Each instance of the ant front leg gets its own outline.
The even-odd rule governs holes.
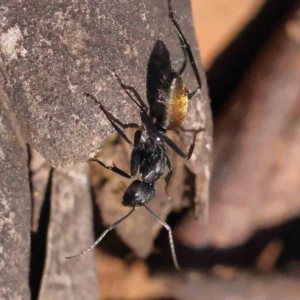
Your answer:
[[[100,108],[106,116],[114,128],[125,141],[133,148],[134,148],[134,146],[127,136],[125,134],[121,129],[130,128],[139,128],[139,125],[134,123],[130,123],[125,125],[123,124],[117,119],[105,108],[101,102],[92,95],[87,93],[84,93],[84,95],[91,98],[98,104]]]
[[[131,179],[135,177],[137,173],[139,165],[140,165],[140,156],[141,158],[140,151],[140,143],[142,132],[139,130],[135,132],[134,143],[134,148],[131,155],[131,161],[130,166],[131,164],[131,170],[130,174],[127,173],[114,165],[115,166],[109,166],[105,165],[102,161],[94,158],[88,160],[93,161],[94,161],[98,163],[105,168],[110,170],[126,178]]]
[[[134,87],[130,86],[124,84],[119,76],[114,72],[113,73],[114,75],[118,81],[121,87],[125,92],[131,99],[140,109],[141,110],[146,113],[148,112],[148,108],[147,106],[142,99],[142,98]],[[136,98],[136,99],[132,97],[131,93],[130,93],[131,91]]]

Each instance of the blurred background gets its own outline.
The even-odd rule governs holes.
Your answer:
[[[178,257],[184,270],[176,272],[169,257],[167,236],[163,231],[154,242],[157,249],[164,245],[165,252],[153,250],[152,254],[145,262],[135,257],[121,240],[116,244],[117,235],[112,232],[106,237],[108,241],[97,248],[96,255],[97,269],[101,299],[204,299],[282,300],[300,299],[300,161],[299,157],[300,149],[300,2],[288,0],[265,1],[261,0],[192,0],[193,15],[202,61],[205,66],[212,104],[214,124],[214,163],[210,195],[210,212],[206,224],[194,218],[193,214],[187,211],[171,214],[167,221],[173,226]],[[92,184],[100,181],[95,177],[96,165],[92,170]],[[114,248],[108,246],[110,239],[114,239]],[[106,187],[111,189],[115,182]]]

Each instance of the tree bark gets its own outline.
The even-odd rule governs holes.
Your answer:
[[[18,140],[11,121],[10,114],[7,108],[3,103],[3,94],[0,94],[0,193],[0,299],[30,299],[29,280],[30,232],[30,227],[31,207],[27,165],[27,158]]]

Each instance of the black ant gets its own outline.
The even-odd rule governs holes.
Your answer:
[[[168,147],[172,148],[178,155],[187,160],[191,157],[194,149],[196,133],[187,155],[169,138],[164,134],[169,130],[175,129],[180,126],[186,115],[189,101],[200,92],[201,84],[200,78],[190,47],[185,38],[177,22],[174,18],[173,11],[171,5],[171,0],[167,0],[168,2],[169,17],[176,29],[184,55],[184,62],[178,73],[171,69],[164,73],[163,80],[157,85],[155,90],[156,96],[151,98],[147,92],[147,98],[151,112],[148,113],[148,108],[134,88],[123,84],[120,78],[114,74],[125,92],[139,108],[141,119],[143,126],[132,124],[125,126],[110,113],[106,109],[99,100],[92,95],[85,93],[86,96],[92,98],[100,107],[114,128],[127,143],[132,147],[131,162],[131,170],[129,174],[115,166],[107,166],[102,162],[96,159],[89,159],[95,161],[104,167],[124,177],[131,179],[135,177],[139,169],[141,180],[134,180],[124,193],[123,198],[122,205],[132,207],[131,211],[122,218],[107,228],[91,247],[76,255],[66,258],[73,258],[83,254],[91,250],[103,239],[105,235],[132,214],[137,207],[143,206],[166,228],[169,234],[169,239],[173,261],[176,268],[179,269],[179,265],[177,259],[175,251],[171,228],[168,224],[159,218],[147,205],[150,200],[154,198],[156,190],[155,186],[155,182],[161,178],[167,165],[169,171],[165,179],[166,183],[166,192],[173,170],[171,162],[167,154]],[[198,87],[193,92],[189,93],[181,78],[187,64],[187,57],[189,60],[198,84]],[[128,127],[138,128],[135,133],[134,138],[134,143],[132,143],[122,130]],[[162,41],[157,41],[155,47],[165,47]],[[148,80],[147,85],[148,91],[151,87],[151,82]],[[203,131],[201,129],[196,132]]]

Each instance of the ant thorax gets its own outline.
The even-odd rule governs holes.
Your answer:
[[[141,140],[141,144],[147,143],[147,142],[150,138],[148,131],[143,127],[142,130]]]
[[[166,165],[166,151],[162,144],[158,141],[150,136],[147,131],[143,131],[142,138],[144,134],[144,138],[143,141],[140,145],[141,156],[140,159],[140,172],[142,180],[146,183],[151,184],[157,180],[163,175]]]

